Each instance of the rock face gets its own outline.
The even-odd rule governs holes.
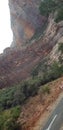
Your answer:
[[[23,46],[21,45],[27,45],[25,44],[29,39],[33,38],[32,37],[35,33],[37,31],[41,28],[44,23],[45,19],[45,18],[40,15],[39,11],[38,7],[39,9],[39,5],[41,0],[9,0],[10,13],[11,17],[11,26],[13,33],[13,37],[14,35],[13,39],[12,48],[13,46],[16,47],[14,46],[21,47]]]
[[[21,48],[16,49],[12,48],[14,49],[9,48],[5,49],[4,52],[3,57],[1,54],[0,59],[0,88],[4,87],[11,86],[14,84],[16,84],[27,78],[31,76],[31,73],[34,67],[38,64],[39,64],[40,60],[41,62],[45,56],[49,55],[49,54],[55,45],[60,41],[62,41],[63,37],[63,23],[56,24],[53,19],[50,19],[47,29],[46,28],[45,33],[43,37],[41,37],[36,41],[32,44],[28,45],[26,48],[22,49]]]
[[[43,17],[39,15],[38,6],[40,2],[40,0],[9,0],[10,11],[11,15],[11,25],[13,32],[14,37],[12,46],[16,47],[14,48],[9,48],[5,49],[3,54],[1,55],[0,56],[0,88],[1,88],[14,85],[26,79],[31,76],[31,73],[34,67],[39,64],[39,62],[43,60],[43,58],[50,54],[54,57],[56,50],[56,48],[53,54],[51,54],[52,49],[55,49],[53,48],[57,43],[62,42],[63,42],[63,21],[59,23],[55,23],[54,20],[54,19],[51,15],[49,18],[48,25],[44,32],[43,36],[40,36],[36,41],[34,38],[33,43],[32,43],[27,46],[24,43],[31,38],[34,34],[36,30],[39,30],[43,23]],[[23,47],[23,43],[26,47],[24,49]],[[17,46],[17,50],[16,48]]]

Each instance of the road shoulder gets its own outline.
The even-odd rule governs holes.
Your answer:
[[[33,129],[34,130],[42,130],[48,119],[53,112],[60,101],[63,97],[63,92],[61,92],[56,100],[57,101],[55,101],[47,107],[45,111],[41,116],[39,120]],[[63,129],[62,128],[62,130],[63,130]]]

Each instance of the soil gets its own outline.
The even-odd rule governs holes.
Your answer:
[[[21,130],[41,130],[45,124],[52,111],[53,111],[58,103],[62,97],[63,95],[63,91],[61,86],[63,85],[63,77],[61,78],[60,78],[54,81],[47,84],[50,88],[50,94],[47,94],[45,99],[44,103],[42,103],[40,98],[41,98],[40,94],[37,95],[33,97],[30,97],[30,99],[28,99],[26,103],[21,107],[21,113],[19,118],[18,121],[21,125],[22,126]]]

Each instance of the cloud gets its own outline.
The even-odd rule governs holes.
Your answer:
[[[10,15],[8,3],[8,0],[4,0],[0,1],[0,54],[3,50],[4,49],[9,46],[10,46],[10,45],[12,41],[12,36],[13,38],[12,33],[10,26]]]

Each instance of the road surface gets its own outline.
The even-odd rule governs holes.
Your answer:
[[[62,124],[63,126],[63,97],[60,101],[60,102],[57,106],[55,110],[54,110],[52,114],[45,125],[43,129],[40,130],[60,130],[61,126]]]

